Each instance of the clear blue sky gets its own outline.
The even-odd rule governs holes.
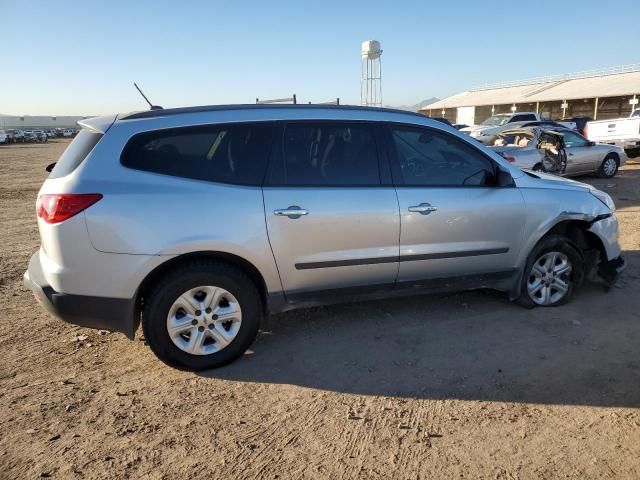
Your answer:
[[[339,97],[346,103],[359,103],[360,43],[375,37],[383,46],[383,101],[389,105],[412,104],[435,95],[441,98],[477,84],[640,62],[640,4],[638,0],[620,1],[587,0],[571,1],[407,1],[361,2],[343,0],[291,1],[86,1],[34,1],[0,0],[0,44],[3,50],[0,65],[0,112],[11,114],[98,114],[147,108],[131,84],[136,80],[154,103],[167,107],[219,103],[252,103],[256,97],[283,97],[295,92],[301,101],[321,102]]]

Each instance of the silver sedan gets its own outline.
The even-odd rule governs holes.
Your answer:
[[[507,160],[520,168],[546,172],[564,176],[575,176],[593,173],[597,173],[604,178],[612,178],[617,172],[619,167],[625,164],[627,156],[621,148],[606,144],[599,144],[590,141],[575,131],[567,129],[552,129],[537,127],[518,128],[501,132],[490,148]]]

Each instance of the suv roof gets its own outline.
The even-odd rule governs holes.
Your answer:
[[[417,116],[423,119],[428,117],[421,114],[404,110],[389,108],[371,107],[347,105],[292,104],[232,104],[228,105],[217,105],[186,107],[163,109],[157,109],[145,111],[129,113],[119,117],[120,120],[151,118],[183,114],[233,110],[260,110],[279,109],[283,110],[292,109],[300,109],[356,111],[376,111],[390,113],[394,113]]]
[[[420,123],[424,125],[444,125],[422,114],[399,109],[345,105],[291,104],[280,105],[276,104],[231,104],[174,108],[122,113],[103,116],[86,118],[77,122],[79,126],[100,133],[105,133],[115,124],[121,122],[154,121],[161,121],[165,128],[169,126],[177,126],[181,121],[181,116],[198,116],[197,123],[206,123],[208,114],[221,115],[232,112],[237,112],[239,117],[245,117],[240,121],[271,120],[285,120],[289,118],[302,119],[308,115],[310,119],[317,117],[340,120],[352,120],[350,113],[362,120],[379,120],[378,114],[384,114],[394,117],[396,121],[405,121],[409,123]],[[255,118],[249,119],[255,114]]]

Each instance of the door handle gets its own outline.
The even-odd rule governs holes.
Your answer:
[[[408,209],[409,212],[414,212],[419,213],[423,215],[427,215],[437,210],[437,207],[433,206],[432,206],[428,203],[421,203],[421,204],[414,206],[409,206]]]
[[[278,209],[274,210],[274,215],[279,216],[286,216],[292,219],[296,219],[309,214],[309,211],[298,206],[294,205],[284,209]]]

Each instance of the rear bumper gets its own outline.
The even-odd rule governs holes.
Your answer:
[[[103,329],[117,331],[125,334],[129,338],[133,340],[137,323],[134,319],[134,299],[127,299],[67,294],[57,292],[48,284],[43,275],[38,251],[31,258],[23,279],[25,287],[32,291],[39,304],[54,316],[68,323],[90,328]]]

